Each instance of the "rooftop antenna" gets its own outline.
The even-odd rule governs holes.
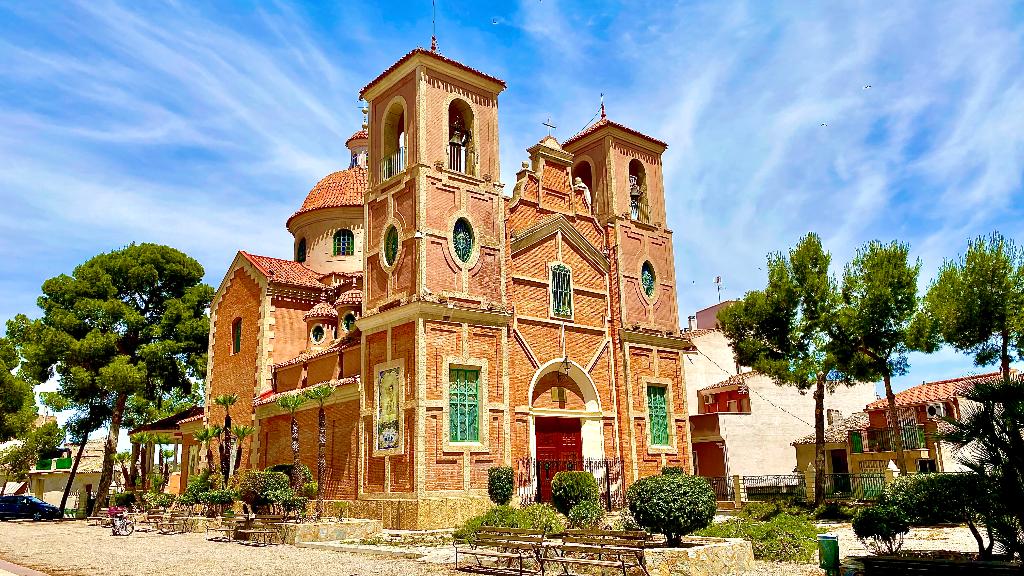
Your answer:
[[[432,0],[432,25],[431,48],[431,52],[437,53],[438,49],[436,35],[436,0]]]
[[[548,119],[544,122],[541,124],[547,127],[548,127],[548,136],[552,136],[552,130],[556,129],[557,127],[558,126],[551,124],[551,120],[549,115]]]
[[[716,286],[718,299],[718,302],[721,303],[721,295],[722,281],[721,276],[716,276],[714,282]]]
[[[604,101],[604,96],[603,91],[600,95],[600,115],[602,119],[606,118],[605,108]]]

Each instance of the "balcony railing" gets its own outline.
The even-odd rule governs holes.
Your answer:
[[[884,474],[863,473],[859,474],[851,473],[824,474],[824,487],[825,497],[831,499],[874,500],[879,498],[885,486]]]
[[[743,476],[742,481],[747,501],[762,500],[769,500],[793,497],[805,497],[806,492],[805,477],[801,474],[793,475],[775,475]]]
[[[401,173],[405,168],[405,147],[400,147],[393,153],[382,158],[379,166],[380,176],[380,181],[383,182]]]
[[[901,429],[897,428],[876,428],[859,431],[851,431],[849,438],[852,453],[894,452],[897,446],[896,435],[900,433],[904,450],[918,450],[927,448],[924,426],[914,425],[912,426],[905,426]]]

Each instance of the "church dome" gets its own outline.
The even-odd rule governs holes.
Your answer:
[[[303,315],[304,320],[319,319],[338,319],[338,313],[336,309],[325,302],[320,302]]]
[[[366,157],[368,142],[368,135],[365,129],[358,131],[348,138],[346,145],[351,153],[351,163],[348,169],[331,173],[320,180],[307,195],[301,207],[288,220],[288,225],[299,215],[319,209],[345,207],[362,207],[368,180]]]

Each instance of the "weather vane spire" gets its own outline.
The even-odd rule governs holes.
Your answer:
[[[432,25],[431,48],[431,52],[437,53],[438,49],[436,34],[436,0],[432,0]]]
[[[604,101],[604,96],[603,91],[600,95],[600,115],[602,119],[606,118],[606,115]]]

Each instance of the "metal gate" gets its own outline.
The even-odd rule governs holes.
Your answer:
[[[601,502],[608,511],[624,507],[623,479],[623,463],[621,459],[595,459],[591,458],[575,460],[546,460],[531,458],[523,458],[517,461],[516,480],[516,487],[522,506],[545,501],[544,492],[539,488],[543,482],[549,483],[557,472],[568,471],[587,471],[593,475],[599,487]]]

